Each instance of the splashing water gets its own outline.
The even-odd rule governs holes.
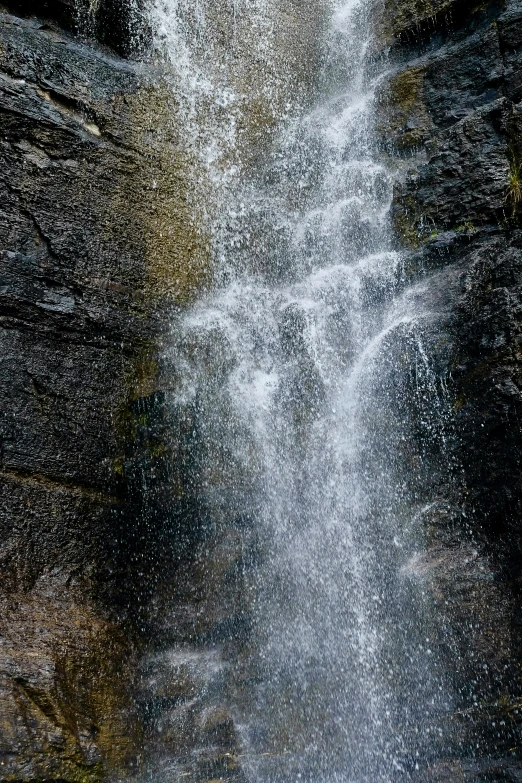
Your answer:
[[[158,44],[172,64],[172,80],[180,100],[180,115],[197,169],[215,267],[213,288],[188,311],[174,317],[171,351],[178,379],[174,403],[198,406],[199,497],[209,516],[224,523],[241,518],[256,540],[256,560],[243,575],[251,622],[246,661],[251,680],[237,689],[233,707],[245,750],[244,772],[251,781],[371,782],[409,779],[431,754],[438,735],[436,716],[448,707],[433,648],[434,629],[422,581],[413,579],[408,564],[423,546],[419,512],[432,498],[423,450],[443,447],[445,400],[423,343],[434,317],[423,285],[406,287],[399,254],[392,250],[388,218],[392,181],[375,139],[375,97],[380,78],[372,47],[372,8],[368,0],[318,0],[303,11],[291,0],[158,0],[151,11]]]

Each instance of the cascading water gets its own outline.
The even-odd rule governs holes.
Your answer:
[[[446,691],[439,674],[429,602],[411,564],[423,546],[420,516],[433,497],[424,449],[443,449],[445,400],[426,354],[423,335],[433,318],[423,286],[405,286],[400,255],[392,250],[388,220],[392,180],[379,154],[374,132],[374,111],[379,72],[372,57],[372,8],[369,0],[329,0],[307,7],[306,27],[319,43],[306,68],[285,62],[284,46],[292,39],[279,32],[283,21],[304,16],[290,0],[157,1],[151,12],[158,43],[170,58],[188,148],[196,169],[203,228],[208,234],[214,268],[212,289],[188,310],[175,314],[169,353],[177,374],[173,404],[197,409],[198,496],[214,525],[239,524],[248,543],[255,539],[256,556],[242,575],[250,626],[241,662],[226,662],[243,682],[225,695],[241,733],[244,775],[251,781],[352,781],[358,783],[408,779],[428,759],[442,732],[438,718],[447,708]]]

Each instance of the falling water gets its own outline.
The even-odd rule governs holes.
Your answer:
[[[256,553],[242,577],[250,621],[241,661],[229,663],[241,684],[227,694],[241,736],[244,774],[250,781],[372,782],[410,779],[431,755],[442,731],[438,718],[447,708],[447,696],[439,672],[429,600],[412,564],[423,547],[422,511],[433,500],[427,452],[443,454],[446,401],[430,359],[425,336],[434,320],[427,287],[406,284],[399,254],[392,249],[389,224],[392,179],[374,132],[376,95],[385,65],[374,53],[371,0],[318,0],[303,11],[291,0],[156,0],[152,13],[158,47],[166,54],[195,173],[194,183],[213,260],[213,284],[190,309],[174,313],[169,357],[177,375],[173,404],[197,409],[198,496],[207,516],[219,526],[240,521],[244,536]]]

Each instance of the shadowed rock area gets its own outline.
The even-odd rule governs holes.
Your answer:
[[[457,2],[384,4],[383,35],[390,46],[395,68],[381,88],[380,127],[383,146],[401,171],[394,195],[393,214],[398,244],[405,249],[404,266],[410,279],[426,280],[436,306],[445,314],[445,326],[433,339],[433,355],[454,399],[450,468],[439,472],[441,507],[426,510],[426,522],[432,543],[420,568],[429,583],[446,628],[446,653],[458,697],[452,728],[454,760],[434,763],[427,779],[441,781],[520,781],[521,718],[520,549],[522,545],[520,463],[521,459],[520,252],[520,198],[522,31],[522,6],[518,2],[472,4]]]

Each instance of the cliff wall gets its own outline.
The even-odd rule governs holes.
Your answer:
[[[161,396],[158,390],[157,354],[163,304],[186,300],[202,276],[185,162],[175,128],[176,109],[158,77],[92,39],[74,38],[59,25],[74,27],[69,3],[44,3],[39,18],[31,17],[29,3],[0,9],[0,342],[0,484],[0,780],[54,780],[88,781],[131,770],[136,760],[141,721],[131,699],[133,668],[139,646],[140,608],[146,601],[155,568],[143,567],[155,542],[147,526],[159,531],[170,513],[180,513],[181,501],[169,492],[158,512],[154,490],[174,464],[161,438]],[[112,8],[113,22],[104,21],[105,34],[121,49],[128,48],[125,26]],[[144,480],[150,489],[145,500],[141,490]]]
[[[233,642],[244,638],[241,581],[230,577],[242,564],[239,525],[214,535],[191,493],[191,412],[172,417],[164,403],[169,383],[159,364],[165,308],[189,302],[209,277],[205,239],[190,187],[191,162],[176,122],[176,101],[146,57],[134,60],[129,55],[146,47],[149,34],[136,6],[114,0],[79,15],[67,0],[48,0],[33,18],[31,4],[21,0],[0,11],[0,340],[1,449],[0,454],[0,781],[90,781],[127,774],[138,766],[147,726],[135,681],[144,638],[196,645],[212,670],[212,643],[232,639],[227,655],[238,655]],[[425,283],[445,326],[432,334],[430,348],[453,401],[446,454],[434,453],[428,470],[441,499],[424,513],[431,548],[416,567],[429,584],[446,632],[439,645],[454,675],[458,702],[445,733],[452,738],[443,759],[433,760],[429,780],[520,780],[521,707],[520,558],[522,548],[520,464],[522,226],[522,5],[513,1],[472,4],[457,0],[406,0],[385,4],[380,36],[394,66],[382,87],[379,107],[382,151],[399,171],[393,207],[397,246],[404,250],[406,279]],[[236,735],[228,713],[204,696],[190,713],[184,705],[199,687],[184,663],[173,681],[171,663],[158,656],[144,676],[155,680],[157,711],[179,703],[179,726],[158,742],[180,756],[209,743],[221,749],[219,758],[203,759],[201,777],[235,776]]]
[[[237,528],[218,529],[207,519],[195,493],[201,466],[193,463],[199,411],[169,405],[169,391],[178,370],[175,355],[167,366],[161,359],[172,315],[203,290],[210,275],[205,227],[199,219],[195,181],[196,166],[178,120],[179,107],[164,71],[148,59],[149,32],[136,3],[105,0],[96,4],[49,0],[35,11],[33,2],[14,0],[0,9],[0,230],[1,424],[0,479],[3,483],[0,520],[0,781],[58,780],[87,782],[143,772],[143,756],[187,763],[197,779],[238,778],[238,736],[220,692],[235,685],[215,678],[215,645],[228,646],[224,657],[237,655],[245,628],[240,574],[245,555]],[[252,98],[244,151],[254,159],[277,123],[273,110]],[[293,36],[296,11],[290,3],[279,30],[293,51],[288,71],[306,68],[312,44],[305,49]],[[177,665],[168,650],[189,650]]]
[[[399,172],[392,205],[397,245],[403,249],[406,278],[423,281],[444,324],[432,338],[431,351],[453,403],[447,452],[434,456],[432,468],[441,501],[425,511],[425,522],[431,545],[420,569],[427,578],[440,614],[445,619],[446,650],[458,699],[452,721],[453,753],[461,759],[435,763],[430,780],[518,780],[520,740],[520,552],[522,543],[520,466],[522,454],[520,422],[522,397],[521,332],[521,229],[522,6],[515,1],[474,3],[446,0],[406,0],[398,5],[385,1],[380,33],[390,49],[393,71],[382,86],[379,108],[383,151],[391,156]]]

